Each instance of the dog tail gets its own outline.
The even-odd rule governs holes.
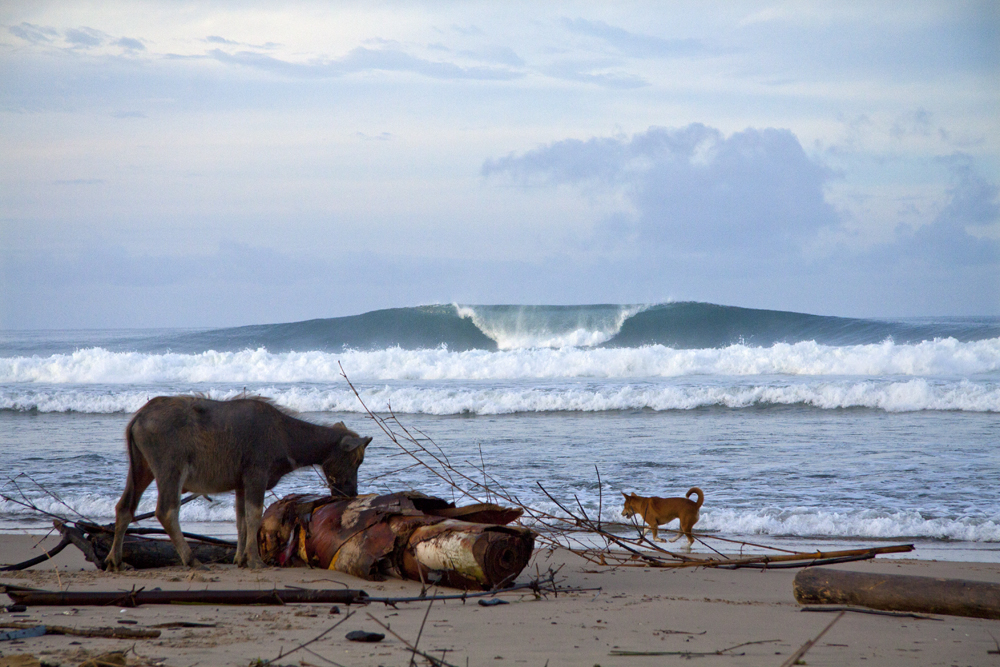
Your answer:
[[[697,487],[692,487],[687,491],[686,497],[689,498],[693,494],[697,495],[696,507],[700,509],[704,501],[704,495],[701,489]]]

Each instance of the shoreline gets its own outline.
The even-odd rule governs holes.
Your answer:
[[[30,607],[23,614],[0,613],[0,622],[28,622],[84,628],[111,627],[142,629],[165,623],[198,623],[212,627],[163,627],[160,638],[122,640],[51,635],[0,644],[0,657],[29,652],[51,664],[74,665],[107,651],[131,649],[129,664],[176,666],[199,664],[244,666],[257,659],[272,660],[274,665],[408,665],[412,653],[405,643],[380,627],[377,620],[411,643],[419,636],[418,648],[455,665],[519,666],[675,664],[686,651],[699,656],[702,665],[780,665],[835,618],[833,614],[800,612],[791,590],[796,570],[724,570],[708,568],[664,569],[594,566],[566,551],[538,552],[516,582],[523,583],[552,567],[563,588],[579,589],[537,599],[525,590],[497,595],[511,604],[483,608],[473,600],[339,607],[340,615],[331,615],[330,604],[295,604],[280,606],[145,605],[130,609],[111,607]],[[382,582],[365,581],[341,573],[304,568],[241,570],[229,565],[215,565],[204,571],[168,568],[111,574],[97,570],[72,546],[53,559],[22,572],[0,572],[0,582],[51,590],[212,589],[263,590],[286,587],[363,589],[372,597],[414,597],[420,595],[421,583],[390,579]],[[805,655],[806,664],[923,665],[985,665],[1000,633],[999,621],[937,615],[934,620],[847,613]],[[832,567],[842,570],[965,579],[1000,583],[1000,564],[881,557]],[[0,537],[0,564],[24,561],[55,545],[58,538],[5,534]],[[344,635],[353,629],[387,634],[383,641],[371,645],[347,641]],[[329,629],[340,620],[341,625],[286,659],[274,659]],[[611,654],[616,652],[674,652],[661,658]],[[461,592],[440,588],[439,595]]]

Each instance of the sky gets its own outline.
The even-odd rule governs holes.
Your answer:
[[[687,301],[857,317],[1000,316],[1000,4],[992,2],[283,2],[58,2],[6,0],[0,14],[0,329],[210,327],[295,321],[433,303],[591,304]]]

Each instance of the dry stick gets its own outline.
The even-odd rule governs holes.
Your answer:
[[[808,640],[787,660],[780,667],[791,667],[796,664],[801,657],[805,655],[816,642],[845,615],[846,611],[841,611],[814,639]]]
[[[612,650],[609,655],[616,656],[660,656],[675,655],[689,658],[698,657],[725,655],[729,652],[745,646],[751,645],[777,642],[782,640],[776,639],[770,640],[762,640],[746,642],[730,647],[708,652],[684,651],[640,651]]]
[[[485,464],[482,450],[481,441],[478,446],[481,462],[481,468],[483,476],[484,482],[484,488],[486,489],[487,497],[487,502],[490,502],[490,493],[487,478]]]
[[[63,626],[45,624],[46,634],[54,634],[87,637],[95,637],[125,639],[145,639],[158,638],[161,634],[159,630],[144,630],[124,628],[74,628]],[[35,622],[9,622],[0,623],[0,627],[7,628],[24,629],[38,626]]]
[[[418,463],[414,463],[401,468],[387,472],[364,479],[368,483],[384,477],[396,474],[422,465]]]
[[[317,641],[333,630],[352,616],[353,616],[354,612],[349,611],[346,615],[336,623],[312,639],[294,648],[290,651],[286,653],[282,649],[277,657],[270,661],[272,663],[297,651]]]
[[[147,512],[142,514],[134,516],[132,521],[133,523],[154,517],[156,512]],[[190,494],[181,500],[179,505],[184,505],[198,498],[202,494]],[[204,496],[206,499],[211,500],[208,496]]]
[[[337,363],[341,366],[341,374],[369,416],[389,438],[396,445],[412,458],[434,474],[476,502],[482,502],[480,499],[455,484],[454,480],[445,475],[428,465],[412,452],[400,443],[396,435],[388,426],[386,421],[373,413],[364,402],[359,393],[349,379],[341,364]],[[445,464],[435,455],[417,442],[412,436],[408,436],[412,442],[424,452],[428,454],[446,470],[452,470],[450,466]],[[405,434],[406,429],[400,425]]]
[[[308,648],[302,649],[307,653],[308,653],[336,667],[346,667],[340,663],[331,660],[323,656]],[[308,663],[303,660],[299,664],[303,666],[308,666],[312,663]]]
[[[55,493],[47,489],[38,482],[30,475],[26,473],[20,473],[19,476],[25,476],[33,483],[44,493],[48,495],[67,508],[72,512],[83,519],[88,518],[64,501]],[[24,495],[18,484],[14,481],[16,489]]]
[[[429,450],[418,441],[389,408],[392,421],[398,425],[403,432],[406,438],[422,452],[430,457],[447,473],[443,474],[418,457],[414,452],[400,443],[394,432],[388,426],[387,421],[371,412],[341,367],[342,375],[371,419],[373,419],[394,444],[433,474],[446,482],[459,492],[477,502],[482,501],[466,489],[459,486],[455,481],[452,473],[460,477],[474,487],[484,489],[488,495],[491,491],[497,496],[522,508],[534,518],[543,516],[560,521],[564,519],[543,513],[528,507],[501,488],[501,493],[494,490],[463,473],[452,466],[443,450],[429,437],[421,433],[430,442],[441,452],[440,456]]]
[[[46,560],[50,559],[59,553],[67,546],[71,544],[71,540],[68,537],[64,536],[59,544],[41,555],[16,564],[7,565],[0,567],[0,571],[17,571],[29,568]]]
[[[416,654],[428,660],[433,666],[450,667],[457,667],[446,662],[431,655],[420,651],[413,645],[394,631],[388,626],[377,619],[371,614],[366,611],[366,615],[373,621],[395,637]]]
[[[880,610],[864,607],[849,605],[809,605],[801,607],[800,611],[807,612],[824,612],[843,611],[899,617],[906,617],[925,620],[942,621],[945,619],[932,616],[910,612]]]
[[[603,502],[602,483],[598,467],[595,463],[595,471],[597,478],[598,483],[599,499],[599,505],[597,518],[598,518],[597,526],[598,530],[601,530],[601,518],[603,510]]]
[[[415,667],[415,660],[417,648],[424,628],[432,606],[436,597],[436,595],[429,600],[427,608],[412,649],[410,663],[410,667]]]

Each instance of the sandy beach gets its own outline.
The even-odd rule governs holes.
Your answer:
[[[482,606],[472,599],[428,602],[339,606],[336,615],[329,604],[257,606],[147,605],[129,609],[114,607],[30,607],[24,612],[0,612],[1,623],[26,622],[83,629],[106,627],[150,629],[163,624],[156,639],[112,639],[50,634],[40,637],[0,643],[0,665],[17,664],[11,657],[28,653],[48,665],[75,665],[109,651],[127,651],[128,665],[249,665],[260,658],[276,665],[408,665],[412,651],[403,640],[452,665],[607,666],[681,664],[696,656],[700,665],[781,665],[803,644],[820,633],[836,614],[802,612],[793,597],[792,582],[797,570],[750,570],[610,568],[592,566],[568,552],[538,552],[517,582],[527,582],[537,573],[556,567],[561,588],[588,589],[537,598],[529,590],[499,594],[509,605]],[[1000,637],[1000,621],[944,616],[922,619],[848,612],[804,657],[807,665],[1000,665],[996,642]],[[251,571],[216,565],[198,573],[176,568],[109,574],[97,570],[72,546],[50,561],[25,571],[0,573],[0,582],[50,590],[91,591],[241,589],[262,590],[285,587],[362,589],[375,598],[419,596],[421,584],[396,580],[373,583],[335,572],[311,569],[270,569]],[[1000,565],[891,559],[833,566],[845,570],[954,578],[1000,583]],[[56,538],[7,534],[0,537],[0,563],[20,562],[56,545]],[[381,643],[348,642],[346,633],[357,630],[387,634]],[[290,654],[292,650],[328,630],[322,638]],[[445,588],[429,590],[428,595],[457,593]],[[646,652],[660,655],[621,655],[625,652]],[[386,624],[400,639],[378,625]]]

